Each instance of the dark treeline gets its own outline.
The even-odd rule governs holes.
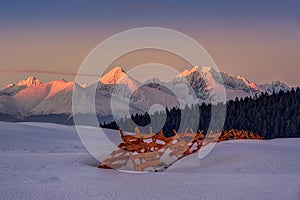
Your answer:
[[[300,89],[298,88],[286,92],[280,91],[279,93],[275,94],[262,93],[261,95],[253,97],[247,97],[228,101],[226,107],[227,111],[224,126],[224,130],[237,129],[255,132],[268,139],[272,138],[293,137],[300,137]],[[212,106],[219,106],[217,105],[204,104],[200,105],[194,105],[190,107],[186,106],[184,109],[174,108],[168,109],[164,112],[155,112],[151,117],[148,113],[142,114],[134,114],[129,118],[126,119],[122,118],[116,122],[115,121],[107,124],[101,124],[102,127],[116,129],[120,127],[125,130],[133,132],[135,127],[145,127],[149,130],[148,126],[152,126],[153,130],[162,129],[166,136],[171,136],[173,129],[178,130],[179,125],[190,129],[189,124],[196,124],[195,120],[199,120],[198,126],[198,130],[202,130],[207,131],[211,118],[211,114]],[[197,114],[201,117],[188,117],[180,118],[184,114],[184,116],[194,116]]]

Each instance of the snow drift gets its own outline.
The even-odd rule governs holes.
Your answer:
[[[160,173],[134,174],[124,173],[113,170],[99,169],[95,167],[99,162],[89,154],[81,143],[74,127],[54,124],[34,123],[8,123],[0,122],[0,183],[0,199],[291,199],[299,199],[300,191],[300,139],[279,139],[263,141],[230,141],[218,143],[210,154],[203,159],[199,159],[197,154],[182,159],[165,171]],[[112,141],[118,143],[115,131],[107,130],[105,131]],[[97,128],[84,127],[89,130]]]

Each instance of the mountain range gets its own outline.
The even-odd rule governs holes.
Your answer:
[[[80,85],[72,81],[58,80],[43,83],[35,77],[29,77],[25,80],[21,80],[16,84],[10,84],[0,91],[0,120],[5,121],[45,121],[72,124],[72,96],[73,88],[81,92],[78,100],[82,103],[77,110],[82,114],[90,114],[92,111],[85,102],[93,100],[90,93],[96,87],[95,100],[95,104],[96,112],[101,121],[108,121],[112,120],[112,112],[117,113],[121,113],[128,109],[129,102],[129,113],[148,112],[152,105],[159,104],[163,107],[170,107],[182,105],[182,103],[189,103],[186,93],[180,93],[186,84],[189,87],[187,92],[197,99],[198,103],[203,102],[207,102],[214,98],[214,94],[224,85],[226,94],[228,100],[242,97],[258,95],[263,92],[270,93],[289,90],[290,88],[282,82],[276,81],[271,83],[259,85],[249,81],[245,78],[241,76],[232,76],[224,72],[218,73],[211,67],[197,67],[187,70],[180,73],[169,82],[162,82],[156,78],[151,79],[143,83],[133,79],[120,67],[116,67],[111,70],[100,78],[96,83]],[[114,110],[111,109],[112,96],[114,100]]]

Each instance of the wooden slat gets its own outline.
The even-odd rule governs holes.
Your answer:
[[[160,162],[160,160],[152,160],[154,161],[150,161],[143,163],[139,164],[135,166],[135,170],[140,171],[144,170],[145,169],[150,167],[154,167],[155,168]]]
[[[146,160],[147,161],[156,160],[158,156],[158,154],[155,150],[155,152],[150,152],[135,154],[131,155],[131,159],[134,160],[142,158]]]

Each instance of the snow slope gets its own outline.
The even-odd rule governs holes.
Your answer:
[[[211,153],[204,159],[199,159],[196,153],[177,162],[164,172],[141,174],[124,173],[112,170],[99,169],[94,166],[98,163],[85,149],[81,143],[74,127],[54,124],[32,123],[8,123],[0,122],[0,199],[77,199],[81,200],[88,199],[193,199],[272,199],[298,200],[300,196],[300,139],[280,139],[265,141],[229,141],[217,144]],[[118,133],[108,129],[106,132],[113,140],[117,140]],[[95,128],[86,127],[86,129],[96,131]]]

